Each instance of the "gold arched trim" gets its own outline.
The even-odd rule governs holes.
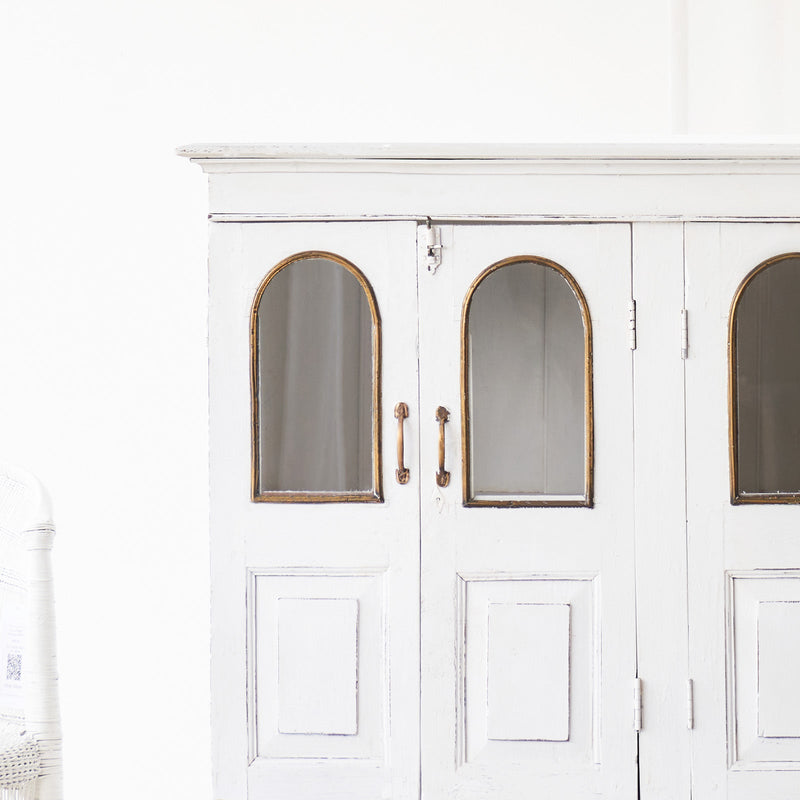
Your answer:
[[[737,314],[740,301],[746,290],[754,278],[775,264],[790,259],[800,259],[800,252],[791,252],[772,257],[758,264],[740,283],[733,297],[729,319],[728,342],[728,380],[729,432],[729,461],[730,495],[731,503],[735,505],[746,504],[800,504],[800,492],[784,493],[743,493],[739,491],[738,472],[738,395],[736,361],[736,343],[738,320]]]
[[[593,507],[593,467],[594,455],[592,339],[591,319],[586,299],[579,285],[570,272],[557,263],[543,257],[522,255],[510,257],[497,262],[485,269],[472,283],[463,302],[461,322],[461,388],[462,420],[462,472],[463,506],[470,507]],[[584,344],[585,438],[585,474],[584,497],[580,499],[559,499],[555,497],[539,500],[534,499],[480,500],[472,498],[470,466],[470,421],[467,379],[469,372],[469,350],[468,346],[469,316],[473,296],[480,285],[489,275],[506,266],[523,263],[534,264],[554,270],[563,277],[570,287],[578,302],[584,327]]]
[[[273,267],[259,285],[254,297],[250,317],[251,438],[251,501],[256,502],[301,503],[383,502],[382,481],[381,412],[381,322],[379,310],[373,289],[364,274],[353,263],[332,252],[311,250],[293,254]],[[355,277],[366,295],[372,318],[372,437],[373,491],[343,493],[288,491],[274,491],[260,492],[260,447],[258,351],[258,315],[261,299],[269,284],[278,273],[297,262],[312,259],[323,259],[341,266]]]

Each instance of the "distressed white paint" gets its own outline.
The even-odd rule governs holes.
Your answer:
[[[356,217],[389,214],[443,219],[471,217],[515,216],[593,218],[671,217],[675,219],[726,216],[773,217],[800,216],[800,202],[794,190],[800,163],[800,146],[789,144],[780,146],[666,147],[659,156],[657,147],[634,148],[626,159],[621,148],[550,146],[510,149],[474,151],[471,158],[444,158],[418,150],[416,157],[405,157],[402,147],[394,158],[367,150],[359,160],[359,151],[317,164],[313,158],[302,158],[291,150],[263,159],[232,155],[232,163],[214,156],[203,158],[201,147],[195,159],[210,173],[209,208],[212,214],[268,215],[264,208],[288,216]],[[750,201],[742,204],[743,193]]]
[[[277,603],[278,639],[278,731],[283,734],[355,735],[358,729],[358,603],[357,599],[279,598]]]
[[[686,595],[686,535],[684,445],[684,363],[681,359],[680,310],[683,306],[683,224],[679,222],[638,223],[633,226],[633,292],[637,306],[637,348],[634,353],[635,455],[636,470],[635,495],[638,673],[642,681],[643,704],[642,729],[639,735],[639,767],[642,796],[662,800],[687,797],[690,786],[690,744],[686,724],[686,688],[688,657]]]
[[[784,798],[796,792],[798,760],[797,740],[766,739],[758,737],[758,603],[798,599],[797,576],[783,571],[800,564],[800,540],[797,535],[798,506],[732,506],[729,499],[727,338],[729,314],[734,293],[745,276],[767,257],[800,249],[800,224],[717,224],[686,225],[686,307],[691,321],[690,352],[686,367],[689,671],[695,686],[695,728],[691,736],[694,794],[706,798]]]
[[[457,660],[458,666],[457,690],[458,704],[457,756],[460,764],[502,764],[506,770],[518,770],[526,763],[530,769],[537,763],[559,763],[563,770],[580,770],[597,763],[599,755],[600,628],[596,611],[598,579],[591,575],[565,576],[479,573],[459,576],[457,616],[458,632]],[[493,606],[551,609],[568,608],[566,643],[556,635],[556,660],[566,669],[542,669],[542,665],[531,665],[521,687],[518,682],[504,687],[501,691],[534,701],[523,713],[509,702],[501,709],[492,709],[491,683],[492,660],[506,665],[514,651],[536,636],[536,631],[517,631],[517,639],[493,660],[489,610]],[[567,732],[567,738],[553,739],[524,736],[517,740],[492,736],[489,730],[490,720],[497,727],[516,723],[530,732],[535,725],[540,733],[545,725],[552,730],[535,704],[543,686],[532,683],[537,672],[547,681],[546,688],[562,699],[561,711],[569,715],[566,721],[562,715],[560,733]],[[500,681],[513,674],[501,666]],[[523,669],[520,660],[515,667]]]
[[[490,603],[488,608],[487,697],[487,735],[490,740],[565,741],[569,739],[569,692],[570,608],[568,604]]]
[[[383,570],[288,569],[280,570],[251,570],[248,584],[247,693],[248,757],[253,772],[263,771],[274,782],[277,759],[351,759],[371,759],[378,768],[387,748],[387,719],[390,691],[384,642],[386,637],[384,611],[385,575]]]
[[[422,651],[422,733],[423,785],[433,797],[462,792],[464,797],[481,797],[491,790],[512,798],[538,793],[581,797],[596,794],[630,796],[635,790],[635,735],[631,724],[630,681],[635,673],[634,617],[631,351],[626,347],[625,326],[630,289],[630,228],[626,225],[464,226],[442,226],[443,262],[436,275],[420,273],[420,381],[422,513]],[[593,323],[595,372],[606,376],[608,383],[595,381],[595,426],[597,498],[595,508],[463,508],[459,357],[462,303],[472,282],[485,268],[510,255],[543,255],[570,271],[586,296]],[[548,597],[546,592],[575,591],[591,598],[591,610],[573,607],[571,691],[570,742],[523,742],[485,741],[483,709],[475,716],[473,675],[487,655],[481,619],[487,612],[472,610],[483,592],[508,592],[505,597],[490,596],[493,602],[573,602],[566,597]],[[435,487],[437,427],[433,411],[442,404],[452,412],[447,431],[446,461],[452,474],[448,488]],[[596,596],[590,584],[566,580],[577,573],[598,578]],[[505,574],[542,576],[543,580],[497,582]],[[465,584],[464,616],[450,598],[460,594],[459,583]],[[458,655],[461,637],[466,641],[466,676]],[[523,403],[514,412],[525,415]]]
[[[384,503],[292,504],[250,502],[250,410],[249,313],[258,286],[269,270],[288,255],[311,249],[336,253],[361,269],[374,290],[381,317],[383,365],[381,380],[383,443],[393,442],[397,423],[391,410],[398,401],[413,403],[417,390],[416,335],[415,224],[377,222],[353,224],[331,223],[212,225],[210,272],[210,444],[211,448],[212,644],[212,716],[216,795],[232,800],[274,792],[288,796],[347,797],[406,796],[418,785],[418,572],[418,470],[413,469],[408,485],[396,484],[390,449],[384,443]],[[358,733],[354,735],[292,734],[279,731],[278,598],[359,600]],[[406,422],[408,463],[416,462],[416,407]],[[311,644],[309,658],[318,653]]]
[[[212,468],[215,577],[221,588],[214,610],[218,785],[237,798],[274,789],[329,798],[385,791],[389,796],[417,797],[420,744],[422,791],[431,796],[522,797],[534,792],[555,796],[633,798],[639,785],[643,799],[780,797],[792,792],[799,740],[792,736],[793,708],[776,700],[790,685],[782,670],[797,648],[764,616],[765,663],[759,662],[759,608],[797,601],[796,507],[730,507],[727,482],[726,317],[733,291],[745,274],[767,256],[798,249],[798,171],[797,151],[648,153],[627,159],[584,151],[445,159],[386,148],[361,158],[342,149],[319,161],[309,153],[211,153],[212,231]],[[383,439],[386,504],[370,507],[254,506],[242,497],[247,478],[247,387],[243,329],[252,292],[270,264],[321,242],[362,266],[375,284],[388,349],[384,351]],[[593,326],[595,425],[595,505],[594,509],[471,509],[461,506],[460,322],[463,299],[473,279],[492,262],[518,254],[545,256],[568,268],[586,295]],[[277,605],[286,597],[312,602],[359,598],[358,733],[286,733],[278,725]],[[394,402],[407,401],[406,462],[413,476],[410,493],[393,482]],[[426,269],[424,219],[439,212],[443,261],[434,274]],[[450,485],[436,487],[439,404],[449,409],[445,453]],[[369,648],[387,648],[375,684],[364,685]],[[631,686],[638,673],[643,699],[641,730],[636,737]],[[637,350],[627,347],[630,296],[637,300]],[[226,679],[237,670],[249,670],[247,704],[237,705],[245,686]],[[368,708],[383,722],[376,737],[361,727]],[[687,680],[694,686],[693,727],[687,727]],[[685,360],[681,309],[692,320]],[[249,574],[247,613],[241,611],[242,574]],[[546,640],[548,657],[524,671]],[[770,673],[772,695],[759,691],[762,672]],[[232,621],[246,619],[249,633],[241,637]],[[237,755],[254,757],[245,774]],[[337,728],[346,715],[336,700]],[[310,222],[316,213],[339,221]]]
[[[797,680],[798,667],[800,663],[800,599],[789,602],[763,601],[758,604],[758,732],[760,737],[800,739],[800,685]]]
[[[666,140],[661,143],[642,141],[623,143],[618,141],[600,142],[536,142],[529,144],[490,143],[472,144],[463,142],[414,144],[346,143],[342,144],[286,143],[231,143],[189,144],[177,148],[178,155],[201,161],[205,171],[220,173],[288,171],[293,168],[310,172],[373,171],[370,162],[394,163],[396,172],[451,172],[468,168],[483,172],[530,170],[590,174],[608,172],[608,167],[641,173],[698,172],[723,173],[733,163],[741,166],[745,163],[765,163],[786,159],[792,152],[797,153],[800,142],[785,136],[783,144],[771,137],[758,141],[702,141]]]
[[[760,783],[766,792],[786,790],[793,778],[783,773],[797,773],[800,769],[800,737],[797,730],[797,688],[792,686],[798,656],[796,631],[792,628],[775,630],[775,623],[792,622],[792,607],[800,603],[800,573],[794,570],[736,572],[727,576],[728,647],[726,661],[730,708],[729,721],[729,758],[735,774],[745,775],[747,792]]]

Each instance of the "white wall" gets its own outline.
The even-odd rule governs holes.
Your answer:
[[[68,797],[190,800],[210,798],[208,707],[208,553],[206,523],[205,178],[198,168],[172,155],[176,145],[199,141],[413,141],[660,140],[678,134],[710,136],[795,134],[800,127],[796,90],[800,52],[794,45],[800,14],[792,0],[496,0],[407,0],[401,4],[361,0],[287,2],[246,0],[70,0],[8,1],[0,14],[0,50],[3,162],[0,206],[0,455],[38,472],[53,489],[57,515],[57,590]]]

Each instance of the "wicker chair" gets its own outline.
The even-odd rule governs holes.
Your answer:
[[[61,737],[56,662],[54,604],[52,577],[51,550],[54,533],[49,499],[39,482],[24,471],[0,464],[0,800],[62,800],[61,763]]]

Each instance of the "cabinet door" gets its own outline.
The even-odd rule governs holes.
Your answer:
[[[800,777],[800,690],[796,675],[800,657],[800,455],[800,357],[800,226],[793,224],[736,224],[690,224],[686,240],[687,300],[692,344],[687,362],[687,465],[690,627],[690,673],[695,682],[695,728],[692,733],[694,796],[706,798],[783,798],[797,796]]]
[[[425,232],[420,236],[420,482],[422,529],[422,792],[426,798],[637,797],[637,778],[633,691],[636,668],[634,567],[632,361],[626,324],[631,285],[631,234],[629,225],[452,226],[441,229],[444,261],[435,272],[425,269]]]
[[[210,444],[212,604],[212,708],[214,796],[234,800],[259,797],[334,798],[416,798],[418,791],[419,738],[418,703],[419,548],[418,469],[412,468],[407,483],[397,483],[393,463],[397,424],[392,409],[401,400],[411,405],[405,455],[414,463],[417,394],[415,224],[414,223],[215,223],[211,225],[210,292]]]

